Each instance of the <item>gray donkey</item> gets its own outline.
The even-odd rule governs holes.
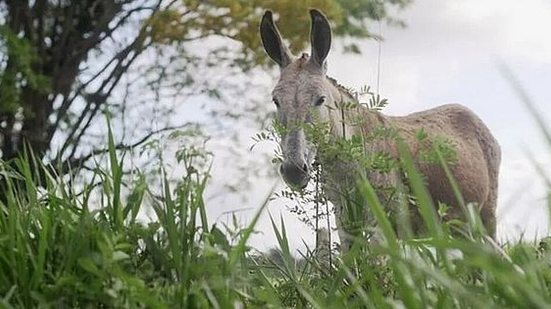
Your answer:
[[[260,33],[265,52],[280,66],[280,78],[273,91],[273,99],[278,111],[278,121],[284,128],[280,143],[283,156],[280,173],[287,184],[295,188],[304,188],[309,181],[311,169],[318,152],[305,127],[319,123],[328,123],[330,139],[361,137],[366,141],[364,147],[366,154],[384,151],[396,159],[400,156],[397,139],[370,140],[366,137],[380,128],[392,128],[408,148],[434,202],[446,203],[449,207],[446,217],[450,219],[464,218],[464,214],[443,167],[437,163],[430,164],[418,159],[424,143],[417,133],[422,132],[431,137],[441,137],[450,142],[455,153],[455,160],[448,167],[461,192],[465,203],[472,203],[478,207],[483,224],[491,237],[495,239],[496,221],[495,213],[498,188],[498,175],[500,163],[500,147],[484,123],[470,110],[458,104],[450,104],[400,117],[391,117],[357,103],[356,97],[334,80],[326,76],[326,59],[331,46],[331,30],[329,22],[319,10],[310,10],[311,22],[311,55],[305,53],[300,57],[294,57],[283,42],[270,11],[266,12],[261,20]],[[329,200],[334,204],[341,246],[348,247],[351,243],[351,235],[345,222],[346,213],[342,193],[356,184],[353,169],[359,165],[338,157],[320,159],[324,177],[324,183]],[[367,178],[374,187],[406,185],[401,171],[386,174],[366,172]],[[417,210],[411,210],[410,220],[411,228],[415,233],[421,233],[423,222]],[[357,107],[345,109],[337,107],[344,102],[355,102]],[[363,218],[365,225],[370,218]]]

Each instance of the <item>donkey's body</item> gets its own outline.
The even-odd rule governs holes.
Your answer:
[[[441,137],[450,142],[455,152],[455,161],[450,166],[453,177],[462,193],[465,202],[478,205],[483,223],[491,237],[495,236],[495,214],[500,153],[499,145],[488,129],[472,111],[458,104],[450,104],[402,117],[387,116],[359,105],[351,109],[334,108],[344,102],[354,102],[355,98],[344,88],[325,75],[325,58],[329,50],[331,38],[329,25],[323,15],[317,11],[311,10],[312,22],[312,56],[305,55],[295,60],[283,44],[269,12],[264,16],[261,26],[262,39],[267,52],[281,66],[281,77],[273,92],[274,100],[278,106],[280,122],[289,130],[280,143],[285,158],[280,171],[287,184],[297,187],[304,187],[308,181],[308,172],[317,150],[306,138],[301,124],[319,121],[330,123],[330,133],[336,138],[349,138],[355,135],[365,137],[378,128],[391,128],[408,147],[415,159],[423,147],[423,141],[416,136],[421,128],[430,137]],[[335,204],[341,242],[347,242],[347,232],[343,220],[342,192],[355,185],[355,174],[356,162],[347,162],[337,158],[321,160],[325,176],[325,183],[330,200]],[[438,164],[416,161],[416,167],[424,176],[428,190],[433,200],[451,206],[448,212],[448,218],[461,218],[463,213],[443,168]],[[367,173],[368,180],[376,187],[395,187],[401,184],[402,174],[397,171],[392,173]],[[399,157],[396,139],[379,139],[365,144],[366,153],[384,152],[395,158]],[[422,231],[422,221],[418,214],[413,213],[410,218],[413,231]]]

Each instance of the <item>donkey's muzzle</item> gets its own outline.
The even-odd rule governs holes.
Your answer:
[[[309,179],[309,166],[305,163],[297,164],[294,162],[288,161],[284,161],[280,167],[280,172],[284,180],[290,187],[295,188],[301,189],[305,187],[308,183]]]

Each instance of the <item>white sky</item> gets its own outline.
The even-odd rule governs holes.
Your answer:
[[[524,233],[524,237],[530,239],[547,233],[547,211],[545,207],[545,190],[527,157],[526,150],[530,149],[537,160],[545,163],[551,175],[551,148],[545,146],[533,120],[500,72],[498,64],[505,63],[513,70],[535,102],[543,117],[551,118],[551,1],[537,0],[419,0],[397,15],[409,25],[403,30],[382,25],[383,36],[380,78],[380,94],[391,101],[386,113],[400,115],[452,102],[464,104],[476,112],[488,125],[501,144],[503,155],[500,183],[500,197],[498,209],[498,235],[502,240],[515,238]],[[344,55],[339,53],[339,42],[334,42],[328,61],[328,73],[347,86],[376,85],[378,43],[374,41],[361,42],[362,56]],[[253,186],[249,189],[247,201],[231,195],[211,197],[208,204],[210,219],[225,223],[228,217],[222,213],[238,209],[249,209],[236,214],[244,224],[260,205],[272,186],[277,180],[253,179]],[[256,133],[254,129],[241,128],[245,141],[243,151],[233,154],[216,151],[213,182],[228,176],[228,162],[239,160],[250,160],[272,150],[266,145],[261,150],[249,151],[250,137]],[[269,212],[278,220],[280,214],[284,216],[291,244],[296,248],[302,247],[302,240],[312,244],[313,233],[280,205],[269,205]],[[277,246],[268,215],[264,214],[257,227],[261,233],[254,236],[250,244],[260,249]],[[256,77],[267,85],[274,85],[277,77],[275,73],[271,78],[263,76]],[[215,150],[223,148],[224,142],[215,140],[212,144]],[[269,91],[264,95],[269,103]],[[265,166],[271,170],[275,166]]]

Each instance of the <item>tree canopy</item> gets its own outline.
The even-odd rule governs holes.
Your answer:
[[[91,146],[86,137],[93,135],[93,128],[107,111],[114,117],[122,115],[137,103],[129,100],[124,90],[130,83],[148,78],[142,72],[150,73],[148,85],[153,93],[163,87],[204,91],[190,73],[192,69],[225,61],[241,71],[269,63],[260,47],[258,25],[263,11],[269,9],[286,18],[279,25],[294,52],[303,49],[308,41],[304,40],[309,27],[307,9],[314,6],[325,12],[334,24],[334,32],[337,37],[364,38],[371,36],[367,22],[375,20],[395,22],[389,11],[409,4],[410,0],[312,0],[302,1],[280,0],[78,0],[0,0],[0,158],[9,160],[19,155],[27,143],[40,158],[60,165],[64,173],[69,166],[82,164],[102,151]],[[142,136],[133,136],[134,140],[121,142],[117,147],[122,148],[141,143],[153,134],[174,127],[169,125],[159,128],[143,123]],[[230,41],[240,48],[210,48],[209,40]],[[139,104],[158,105],[159,96],[154,96],[147,101]],[[169,96],[181,95],[180,91],[168,91]]]

